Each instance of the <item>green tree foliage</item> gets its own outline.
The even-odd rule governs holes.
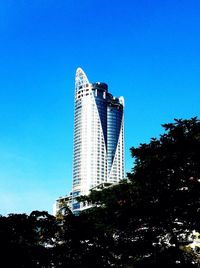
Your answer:
[[[172,262],[171,265],[177,263],[184,266],[191,262],[190,258],[185,254],[179,250],[181,244],[187,243],[187,235],[194,229],[199,230],[200,225],[200,131],[200,122],[195,117],[190,120],[175,120],[175,123],[163,125],[165,132],[159,139],[151,139],[150,144],[142,144],[137,148],[131,148],[132,155],[135,160],[135,165],[131,174],[128,175],[130,181],[138,186],[138,196],[142,197],[139,207],[138,215],[141,219],[143,227],[147,228],[147,232],[155,232],[152,242],[155,246],[156,251],[153,252],[156,258],[161,258],[162,261],[168,262],[162,258],[166,258]],[[166,252],[166,254],[161,254],[161,252]],[[170,259],[168,255],[170,252]]]
[[[22,267],[26,268],[45,267],[45,268],[52,267],[53,259],[53,252],[52,248],[54,247],[57,229],[56,223],[54,217],[45,212],[34,211],[29,216],[25,214],[9,214],[8,217],[0,217],[0,245],[1,263],[1,267],[9,268],[11,267],[22,268]]]
[[[194,230],[200,232],[200,122],[196,117],[189,120],[176,120],[172,123],[163,125],[164,133],[158,138],[152,138],[149,143],[142,144],[137,148],[132,147],[131,152],[134,162],[133,168],[127,179],[111,187],[107,187],[100,191],[93,190],[89,196],[79,197],[79,202],[91,204],[90,208],[81,212],[78,216],[73,215],[68,207],[64,206],[58,217],[54,217],[45,212],[34,211],[28,216],[24,214],[11,214],[7,217],[0,216],[0,250],[2,267],[12,267],[21,268],[25,267],[58,268],[90,268],[117,267],[132,268],[160,267],[185,268],[200,267],[199,257],[189,246],[188,235]]]
[[[103,229],[107,232],[112,234],[114,239],[114,256],[116,256],[116,265],[123,267],[127,265],[133,265],[133,267],[146,267],[151,264],[158,267],[187,267],[194,266],[195,260],[191,260],[190,255],[179,249],[181,245],[187,244],[187,236],[193,230],[200,230],[200,122],[196,117],[189,120],[177,120],[173,123],[163,125],[165,133],[157,139],[153,138],[148,144],[142,144],[137,148],[131,148],[131,152],[135,162],[132,172],[128,174],[128,182],[123,182],[113,187],[105,189],[101,192],[93,191],[89,197],[84,197],[80,200],[93,203],[93,207],[89,210],[85,212],[91,218],[96,219],[96,226]]]

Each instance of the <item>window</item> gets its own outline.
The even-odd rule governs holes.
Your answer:
[[[73,210],[78,209],[80,209],[80,203],[74,203],[73,206]]]

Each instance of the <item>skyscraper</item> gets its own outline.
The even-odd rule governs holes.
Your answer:
[[[107,84],[100,82],[94,83],[90,83],[86,75],[82,69],[78,68],[76,72],[75,83],[75,104],[74,127],[73,167],[72,211],[74,211],[82,209],[81,204],[75,201],[75,198],[80,195],[87,195],[92,187],[93,188],[100,184],[107,183],[115,183],[124,178],[124,98],[122,97],[116,98],[108,92],[108,88]]]

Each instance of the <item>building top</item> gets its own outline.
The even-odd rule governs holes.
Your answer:
[[[102,82],[95,82],[97,83],[93,83],[92,86],[93,88],[101,90],[108,92],[108,85],[106,83]]]

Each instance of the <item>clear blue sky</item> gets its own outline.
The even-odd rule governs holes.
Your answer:
[[[75,72],[77,67],[82,67],[91,82],[101,81],[108,83],[110,92],[116,96],[124,95],[125,101],[125,112],[126,172],[131,171],[132,161],[129,150],[131,146],[137,146],[141,143],[149,141],[151,137],[157,137],[163,132],[161,124],[172,122],[174,118],[190,118],[200,114],[200,0],[127,0],[121,1],[115,0],[33,0],[2,0],[0,8],[0,214],[15,213],[29,213],[33,210],[45,210],[52,213],[52,205],[56,199],[71,190],[72,172],[73,114],[74,80]]]

